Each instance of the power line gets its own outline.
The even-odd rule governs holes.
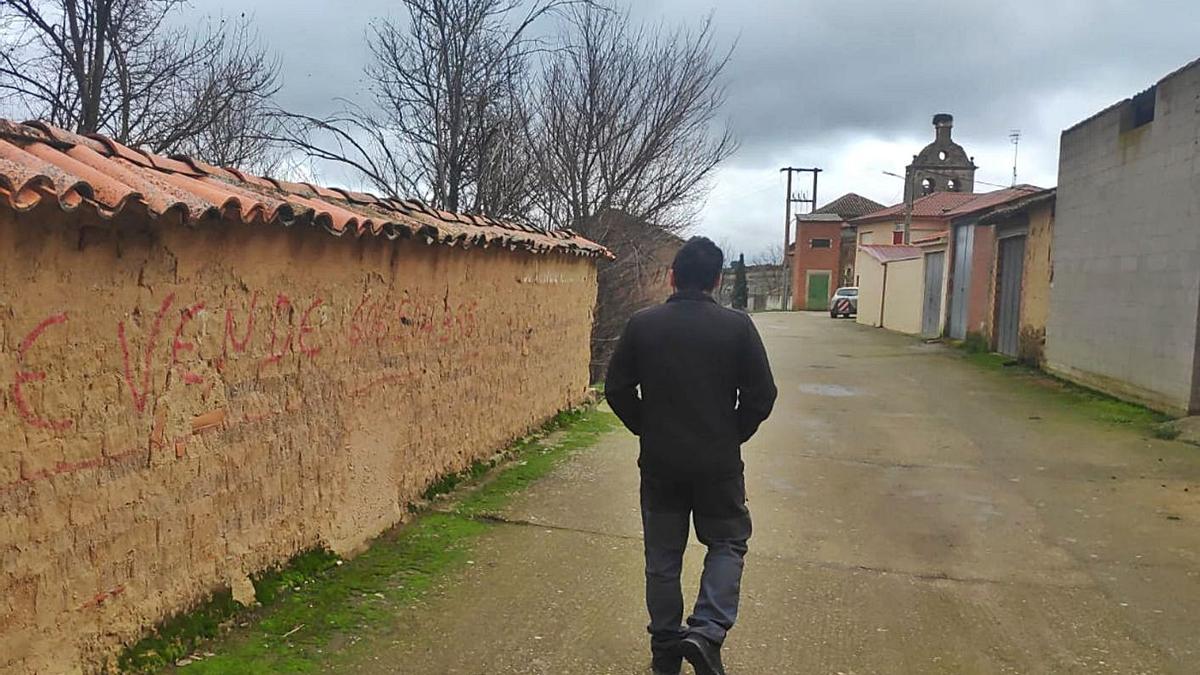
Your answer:
[[[809,168],[789,167],[780,168],[781,173],[787,172],[787,182],[785,200],[785,233],[783,251],[783,267],[784,277],[783,281],[785,309],[790,309],[789,303],[791,282],[790,265],[787,254],[791,243],[792,215],[792,203],[806,203],[810,205],[810,212],[817,209],[817,194],[818,176],[823,170],[815,167]],[[812,193],[810,198],[798,197],[792,193],[792,179],[794,173],[812,173]]]
[[[1030,192],[1036,192],[1041,190],[1041,188],[1030,186],[1007,185],[986,181],[979,179],[975,179],[974,182],[983,185],[1005,189],[1015,188],[1019,190]],[[960,177],[925,169],[921,169],[922,173],[944,178],[957,179]],[[886,175],[902,179],[906,177],[895,173],[887,171],[881,171]]]

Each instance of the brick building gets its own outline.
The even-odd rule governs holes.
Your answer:
[[[596,289],[595,260],[607,251],[577,235],[435,210],[421,203],[259,177],[186,159],[164,157],[43,125],[0,122],[0,378],[0,590],[0,673],[63,673],[111,669],[113,653],[158,622],[224,588],[248,588],[247,577],[318,546],[350,554],[402,518],[429,483],[487,456],[587,395],[590,327]]]
[[[854,230],[848,225],[851,220],[884,207],[880,204],[854,193],[848,193],[810,213],[797,216],[794,243],[789,253],[793,278],[793,310],[825,310],[836,287],[854,284],[855,246]]]

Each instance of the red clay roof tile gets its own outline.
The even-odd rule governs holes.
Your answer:
[[[985,193],[937,192],[920,197],[913,201],[913,217],[922,218],[954,218],[986,210],[995,206],[1038,192],[1042,189],[1031,185],[1020,185]],[[859,224],[903,217],[905,212],[904,202],[864,215],[851,222]]]
[[[100,217],[111,218],[136,204],[155,220],[176,213],[183,223],[194,224],[204,218],[234,219],[240,222],[289,225],[298,221],[317,223],[333,234],[416,236],[434,244],[496,246],[540,252],[557,251],[592,257],[612,257],[608,250],[569,231],[551,232],[523,223],[502,222],[488,217],[452,213],[435,209],[417,200],[385,198],[359,192],[254,176],[234,168],[220,168],[184,156],[167,157],[135,150],[103,136],[84,137],[41,122],[18,124],[0,118],[0,206],[25,211],[36,207],[49,197],[63,209],[92,208]]]

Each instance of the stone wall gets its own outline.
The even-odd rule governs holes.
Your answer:
[[[1154,89],[1119,104],[1062,133],[1056,217],[1053,238],[1053,276],[1046,339],[1047,368],[1071,379],[1172,412],[1200,411],[1200,380],[1197,376],[1197,312],[1200,300],[1200,65],[1196,63],[1159,82]]]
[[[93,222],[41,206],[32,213],[0,212],[0,378],[6,379],[0,399],[0,672],[61,673],[95,669],[152,625],[238,580],[315,546],[350,553],[402,518],[406,506],[437,476],[462,469],[586,396],[589,334],[596,290],[594,260],[563,255],[431,246],[411,240],[335,238],[321,231],[205,222],[199,227],[151,227],[131,209],[112,222]]]

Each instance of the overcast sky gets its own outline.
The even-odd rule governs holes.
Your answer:
[[[782,241],[784,188],[779,168],[786,165],[822,167],[818,197],[822,203],[851,190],[889,205],[901,199],[903,181],[882,172],[902,173],[911,156],[932,139],[931,115],[947,111],[955,116],[955,137],[979,165],[976,191],[993,189],[979,181],[1008,185],[1012,170],[1011,129],[1022,130],[1018,168],[1021,182],[1054,186],[1060,130],[1145,87],[1200,55],[1200,13],[1195,0],[909,0],[627,0],[634,16],[643,21],[699,24],[711,11],[720,41],[736,46],[728,72],[727,120],[742,143],[739,152],[721,169],[695,230],[752,255]],[[192,11],[230,16],[249,12],[264,40],[280,57],[284,79],[283,105],[316,115],[334,110],[336,97],[359,98],[363,87],[361,71],[368,55],[363,32],[371,19],[398,11],[395,0],[197,0]]]

